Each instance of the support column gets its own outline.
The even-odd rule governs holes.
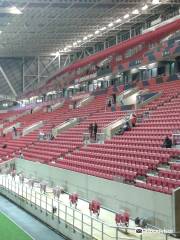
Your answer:
[[[37,60],[37,76],[38,84],[40,81],[40,58],[39,60],[40,57],[38,55]]]
[[[22,89],[24,93],[25,82],[24,75],[24,56],[22,59]]]
[[[58,66],[60,70],[61,67],[61,55],[59,53],[58,58]]]
[[[104,41],[104,49],[106,49],[106,41]]]
[[[17,96],[17,94],[9,79],[8,78],[1,65],[0,66],[0,71],[2,74],[4,78],[12,92],[15,97]]]

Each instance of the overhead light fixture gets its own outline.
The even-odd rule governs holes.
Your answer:
[[[86,37],[90,38],[93,37],[93,34],[90,34]]]
[[[130,70],[132,74],[133,73],[135,73],[139,70],[136,68],[134,68]]]
[[[100,32],[101,31],[97,30],[96,29],[95,34],[99,34]]]
[[[83,40],[78,40],[77,43],[81,43],[82,41]]]
[[[124,16],[124,20],[125,19],[129,18],[129,14],[125,14]]]
[[[157,65],[157,63],[155,61],[154,63],[150,63],[148,66],[148,69],[151,69],[156,67]]]
[[[139,68],[140,70],[144,70],[147,69],[147,66],[143,65],[145,66],[140,66]]]
[[[75,42],[74,41],[73,46],[77,46],[77,42]]]
[[[99,30],[102,31],[106,30],[106,27],[103,27]]]
[[[1,29],[0,31],[0,35],[2,33]]]
[[[158,0],[152,0],[152,4],[155,5],[160,4],[160,1]]]
[[[83,39],[84,41],[87,40],[87,36],[86,35]]]
[[[139,10],[138,9],[134,9],[132,12],[133,15],[135,15],[139,14]]]
[[[115,19],[115,23],[118,23],[122,21],[120,18],[116,20]]]
[[[65,52],[69,51],[72,46],[66,46],[64,49]]]
[[[112,22],[108,24],[108,27],[112,27],[114,24]]]
[[[55,56],[59,56],[60,54],[58,50],[56,53],[55,51]]]
[[[23,13],[15,6],[13,6],[9,8],[9,13],[19,15]]]
[[[143,11],[148,9],[148,5],[146,3],[142,8]]]

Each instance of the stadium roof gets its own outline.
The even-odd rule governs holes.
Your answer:
[[[55,56],[57,52],[77,51],[84,46],[91,46],[96,42],[103,42],[107,37],[114,36],[119,30],[129,30],[133,25],[144,22],[146,19],[163,14],[170,8],[180,6],[180,0],[95,0],[13,0],[11,1],[2,1],[0,4],[0,57],[35,56],[39,55],[44,56],[54,54]]]

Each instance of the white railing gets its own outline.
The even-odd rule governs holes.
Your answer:
[[[44,122],[42,121],[38,121],[40,122],[37,122],[23,129],[23,136],[24,136],[28,134],[33,131],[38,129],[44,125]]]
[[[71,118],[52,129],[52,133],[55,138],[59,133],[64,131],[72,127],[78,123],[79,122],[79,118]]]
[[[87,104],[94,99],[94,96],[90,95],[91,96],[88,96],[79,101],[76,107],[79,108]]]
[[[64,104],[65,100],[61,101],[63,102],[58,102],[53,105],[52,106],[52,110],[56,110],[58,108],[62,107]]]
[[[12,132],[14,127],[17,128],[18,128],[22,125],[20,124],[22,123],[18,122],[10,126],[3,129],[3,133],[6,134],[9,132]]]
[[[85,214],[79,210],[70,206],[65,205],[62,201],[51,198],[51,197],[36,191],[34,188],[30,188],[26,183],[22,184],[12,179],[8,178],[8,175],[2,175],[0,181],[0,192],[8,197],[9,194],[17,198],[22,200],[24,209],[26,204],[31,207],[35,209],[39,209],[43,213],[47,215],[52,215],[52,219],[60,223],[61,221],[74,230],[80,232],[84,237],[87,236],[91,239],[112,240],[121,240],[119,239],[128,240],[143,239],[138,234],[133,237],[129,237],[121,233],[126,231],[132,231],[135,233],[136,229],[118,226],[113,226],[109,225],[102,221],[94,217]],[[52,210],[55,205],[58,210],[54,214]],[[61,226],[57,230],[61,231]]]

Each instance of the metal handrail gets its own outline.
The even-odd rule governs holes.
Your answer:
[[[108,240],[112,239],[119,240],[121,239],[126,240],[133,240],[133,238],[123,237],[120,236],[120,232],[133,231],[136,233],[136,228],[119,226],[112,225],[108,224],[101,220],[89,215],[85,214],[79,210],[67,205],[63,202],[61,200],[55,199],[51,197],[41,193],[32,188],[30,189],[26,186],[10,179],[5,175],[1,175],[0,181],[0,185],[1,189],[6,189],[10,194],[15,195],[25,200],[26,203],[29,203],[36,208],[40,209],[40,211],[46,214],[52,214],[52,219],[57,219],[58,222],[64,221],[66,225],[71,226],[72,230],[80,232],[83,235],[90,235],[94,239],[99,239],[98,235],[100,234],[102,240]],[[179,232],[171,232],[169,233],[160,231],[162,235],[163,233],[166,240],[167,240],[169,235],[175,234],[179,234]],[[55,202],[57,205],[57,212],[53,214],[52,208]],[[143,234],[135,235],[137,240],[137,238],[143,239]]]
[[[120,237],[116,238],[104,231],[104,227],[109,228],[109,230],[113,231],[113,235],[115,236],[119,236],[118,232],[123,231],[131,230],[135,232],[136,229],[127,227],[109,225],[101,220],[83,213],[81,211],[65,204],[60,200],[56,200],[48,196],[49,202],[47,199],[47,195],[38,192],[33,189],[29,189],[30,191],[28,192],[28,187],[23,184],[21,185],[14,181],[7,178],[7,176],[2,176],[0,185],[2,186],[0,187],[5,187],[9,193],[14,193],[16,194],[20,197],[26,200],[26,202],[29,202],[37,208],[38,207],[41,211],[45,210],[46,214],[51,214],[54,216],[59,216],[59,218],[69,224],[73,225],[73,229],[76,228],[81,232],[81,229],[77,227],[77,224],[72,224],[67,221],[68,217],[72,218],[73,222],[77,221],[81,222],[82,217],[84,220],[86,217],[86,222],[84,221],[82,222],[83,226],[83,229],[88,226],[89,230],[99,232],[101,235],[106,236],[110,239],[121,239]],[[52,213],[52,208],[54,201],[58,203],[58,207],[56,215]],[[96,222],[101,225],[100,229],[96,228],[92,223]],[[81,216],[80,220],[76,215],[78,214],[82,215]],[[63,220],[62,214],[64,214],[64,218]],[[85,230],[83,234],[87,234]],[[44,204],[46,207],[45,209],[43,206]],[[25,186],[25,192],[24,190],[23,192],[24,188]],[[29,194],[29,198],[28,200],[28,196]],[[38,204],[39,201],[39,206]],[[103,233],[102,231],[103,228]]]

